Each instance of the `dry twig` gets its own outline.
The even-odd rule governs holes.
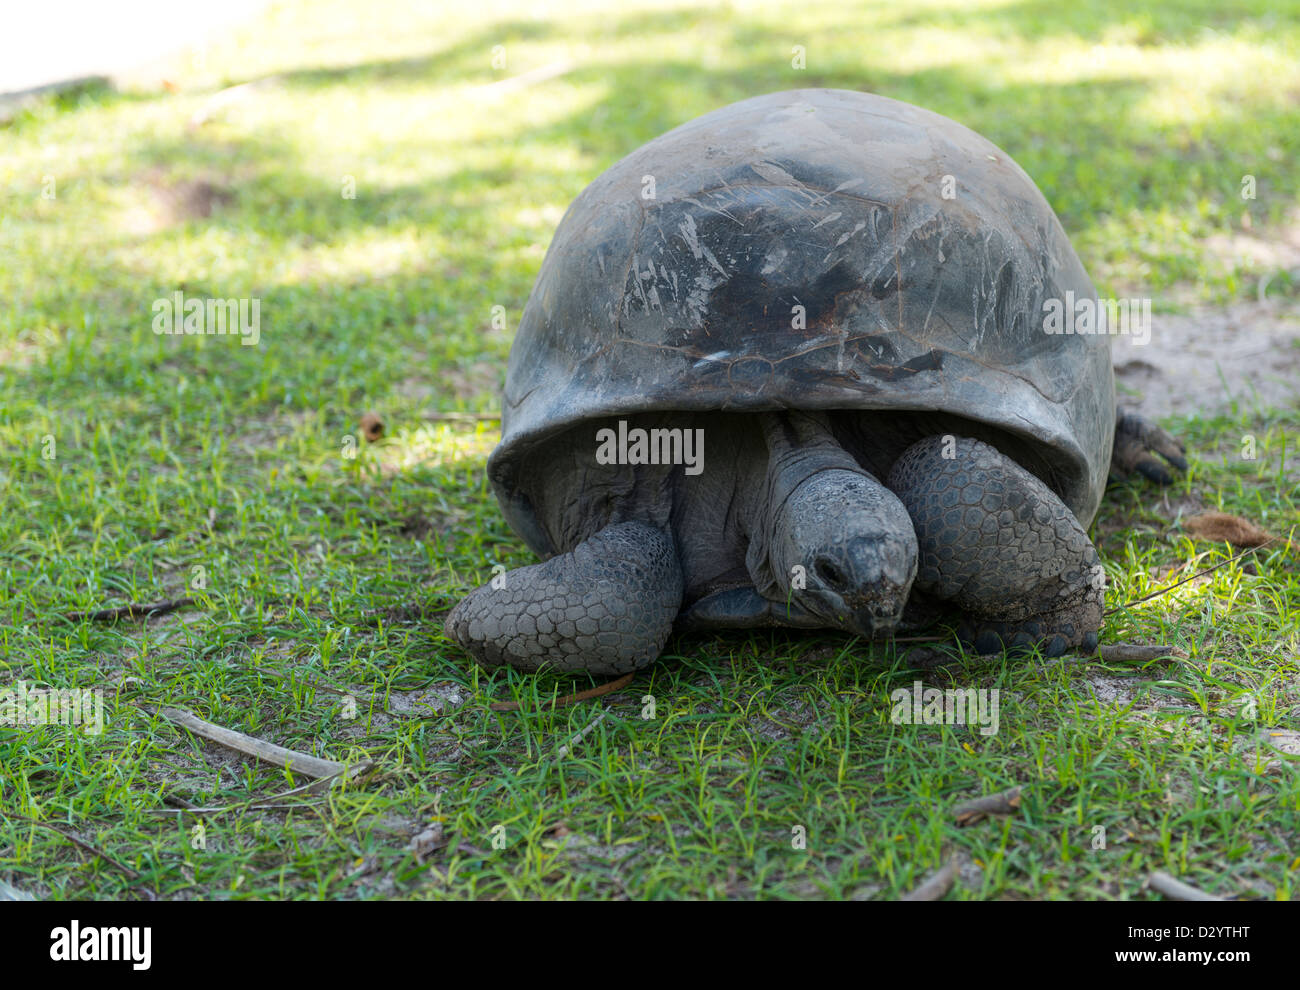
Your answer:
[[[1098,647],[1097,656],[1104,661],[1113,663],[1142,662],[1168,657],[1187,659],[1189,654],[1179,648],[1165,645],[1143,645],[1142,644],[1106,644]]]
[[[937,901],[943,898],[953,886],[959,867],[959,856],[954,853],[947,860],[941,868],[930,876],[916,888],[900,897],[900,901]]]
[[[1110,615],[1136,604],[1142,603],[1168,593],[1178,587],[1245,557],[1266,544],[1261,544],[1260,547],[1252,547],[1212,566],[1198,571],[1187,577],[1165,588],[1106,610],[1103,614]],[[1269,542],[1276,542],[1278,538],[1274,537]]]
[[[7,813],[8,817],[50,830],[58,834],[90,855],[104,860],[124,874],[133,881],[137,881],[136,887],[148,900],[156,900],[156,893],[141,883],[139,873],[76,835],[58,826],[19,814]]]
[[[973,799],[960,804],[953,810],[959,827],[974,824],[992,814],[1014,814],[1021,806],[1021,786],[1018,785],[1002,792]]]
[[[623,675],[612,682],[571,695],[563,696],[555,701],[555,707],[562,707],[605,695],[616,691],[630,683],[635,676],[634,672]],[[516,711],[521,709],[521,703],[513,701],[507,702],[496,702],[489,705],[490,710],[499,712]]]
[[[347,765],[295,751],[210,723],[190,713],[164,707],[158,714],[177,725],[187,729],[196,735],[237,751],[264,761],[316,779],[336,777],[348,769]]]
[[[1221,901],[1226,899],[1218,896],[1209,894],[1185,883],[1163,872],[1152,872],[1148,879],[1148,887],[1171,899],[1190,901]]]
[[[125,606],[82,612],[70,612],[64,617],[72,622],[85,621],[114,621],[120,618],[138,618],[164,614],[193,604],[194,600],[190,596],[148,604],[133,603]]]

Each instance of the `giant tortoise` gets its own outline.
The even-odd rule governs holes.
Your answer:
[[[1052,210],[1027,174],[1000,148],[950,119],[891,99],[851,91],[811,89],[755,97],[697,118],[648,143],[604,172],[569,207],[551,243],[510,351],[499,446],[489,458],[488,475],[509,524],[545,562],[500,574],[460,602],[447,619],[446,630],[482,664],[626,673],[657,658],[671,632],[778,626],[840,629],[869,639],[953,617],[959,635],[979,651],[1093,649],[1101,622],[1104,582],[1097,552],[1087,536],[1110,471],[1172,480],[1156,453],[1183,470],[1183,447],[1161,429],[1115,407],[1109,332],[1052,325],[1052,310],[1096,301],[1095,290]]]

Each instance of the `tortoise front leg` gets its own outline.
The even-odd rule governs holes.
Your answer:
[[[697,601],[681,613],[675,624],[675,631],[679,633],[707,632],[719,629],[740,629],[784,627],[809,629],[827,627],[827,621],[808,612],[796,602],[778,603],[765,599],[754,587],[739,587],[716,592]]]
[[[670,536],[645,523],[633,522],[608,526],[568,553],[502,575],[496,588],[491,582],[476,589],[453,609],[445,623],[447,634],[463,646],[486,669],[506,664],[530,673],[545,664],[555,669],[619,675],[640,668],[657,658],[671,630],[683,596],[683,574]]]
[[[1040,645],[1045,656],[1057,656],[1074,646],[1095,649],[1102,616],[1104,583],[1098,554],[1071,511],[1043,482],[989,445],[973,439],[955,438],[944,458],[945,438],[934,435],[918,442],[903,453],[890,472],[887,484],[902,501],[913,521],[920,552],[915,586],[927,595],[953,603],[968,615],[958,634],[982,653],[996,652],[1001,648]]]

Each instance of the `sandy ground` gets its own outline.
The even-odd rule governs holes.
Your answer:
[[[1140,346],[1129,336],[1116,336],[1112,350],[1120,402],[1153,416],[1200,413],[1209,415],[1231,409],[1233,401],[1246,410],[1296,406],[1300,401],[1300,301],[1268,299],[1263,301],[1197,309],[1186,315],[1153,314],[1149,343]]]

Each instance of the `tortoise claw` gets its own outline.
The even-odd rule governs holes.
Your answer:
[[[1004,622],[969,620],[962,623],[957,630],[958,640],[971,647],[977,655],[1005,653],[1011,656],[1023,656],[1037,649],[1044,658],[1055,658],[1075,649],[1087,654],[1097,650],[1098,632],[1090,629],[1092,616],[1076,614],[1056,617],[1041,617],[1021,622]]]
[[[1114,447],[1112,457],[1112,474],[1124,479],[1135,472],[1160,485],[1171,485],[1177,479],[1155,454],[1181,473],[1189,469],[1183,444],[1161,427],[1138,414],[1121,408],[1117,410]]]

